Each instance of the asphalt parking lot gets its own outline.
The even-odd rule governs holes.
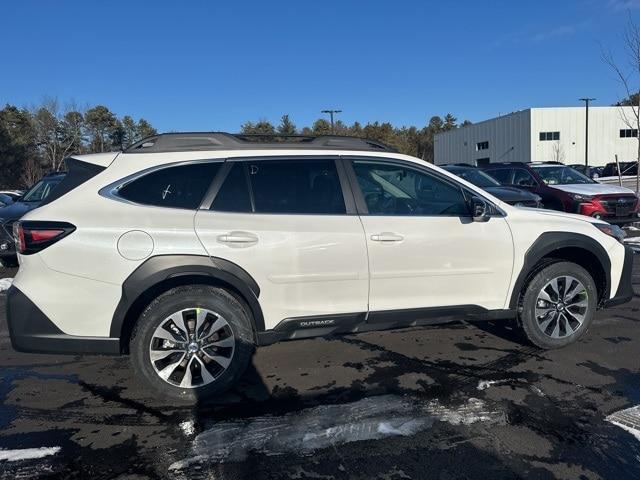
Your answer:
[[[612,413],[640,404],[640,256],[636,257],[636,299],[622,307],[600,312],[586,339],[560,351],[541,352],[522,343],[507,323],[451,324],[436,328],[421,328],[283,343],[259,349],[241,385],[223,398],[194,408],[173,405],[140,388],[133,380],[127,358],[20,354],[11,349],[4,313],[5,295],[0,293],[0,457],[1,478],[203,478],[228,479],[251,478],[378,479],[427,478],[640,478],[640,439],[605,419]],[[3,270],[0,278],[12,274]]]

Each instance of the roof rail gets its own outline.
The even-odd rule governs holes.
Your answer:
[[[125,149],[124,153],[151,153],[189,151],[224,150],[259,149],[322,149],[397,152],[393,148],[378,141],[357,137],[331,135],[323,136],[290,135],[272,134],[232,134],[224,132],[192,132],[190,133],[167,133],[151,136],[137,142]]]

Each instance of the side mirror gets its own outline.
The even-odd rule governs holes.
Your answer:
[[[490,219],[489,212],[489,207],[487,203],[482,199],[478,197],[473,197],[471,200],[471,209],[472,217],[474,222],[486,222]]]

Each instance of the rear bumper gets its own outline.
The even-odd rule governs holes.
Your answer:
[[[120,338],[74,336],[65,334],[25,295],[17,287],[13,286],[7,291],[6,316],[12,345],[14,349],[21,352],[75,354],[120,354]]]
[[[603,302],[602,306],[605,308],[611,307],[623,304],[631,301],[635,293],[633,287],[632,280],[634,256],[634,253],[630,246],[625,246],[625,257],[620,281],[615,296],[610,299]]]

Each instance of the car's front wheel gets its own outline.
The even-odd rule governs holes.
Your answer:
[[[161,295],[146,308],[135,326],[130,343],[131,357],[135,371],[149,385],[164,395],[187,402],[194,403],[208,397],[223,393],[237,381],[247,367],[254,349],[252,328],[248,312],[236,298],[223,289],[202,285],[177,287]]]
[[[546,349],[559,348],[575,342],[586,333],[593,319],[597,307],[598,295],[596,285],[591,275],[579,265],[569,262],[558,262],[543,268],[531,278],[521,299],[518,312],[518,319],[528,339],[536,346]]]

